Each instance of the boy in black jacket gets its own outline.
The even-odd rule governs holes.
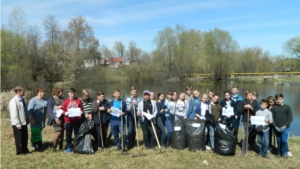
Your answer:
[[[248,89],[245,93],[246,99],[240,102],[238,106],[238,116],[243,116],[242,123],[243,121],[244,130],[246,133],[247,129],[247,125],[248,127],[248,133],[245,134],[243,139],[242,148],[242,155],[245,155],[246,153],[246,144],[250,145],[249,146],[248,149],[251,150],[252,150],[255,140],[256,135],[255,132],[255,126],[250,124],[250,118],[251,116],[255,116],[255,114],[258,109],[258,102],[255,100],[253,100],[253,96],[251,91],[249,90]],[[246,134],[248,134],[248,143],[246,139],[246,138]],[[248,117],[248,111],[249,113],[249,120]]]
[[[107,110],[109,106],[109,101],[105,99],[105,93],[102,91],[100,91],[97,95],[97,100],[94,100],[93,103],[92,108],[93,114],[93,118],[95,126],[92,133],[97,143],[98,149],[99,150],[101,150],[101,147],[105,147],[105,145],[108,130],[108,126],[110,119],[110,115],[107,111]],[[104,145],[102,145],[101,138],[100,123],[100,119],[99,115],[100,113],[102,126],[101,125],[102,131],[103,143]]]
[[[289,134],[289,128],[291,123],[293,119],[292,111],[289,105],[284,104],[284,97],[281,93],[276,95],[275,97],[277,104],[272,107],[271,110],[273,114],[273,125],[274,125],[277,142],[278,148],[278,153],[277,157],[281,157],[287,158],[288,147],[287,142]]]

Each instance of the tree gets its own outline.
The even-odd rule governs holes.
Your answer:
[[[125,51],[125,47],[123,43],[120,41],[116,41],[114,45],[114,49],[119,56],[123,58],[124,56]]]
[[[51,45],[55,45],[53,44],[56,43],[61,35],[60,33],[59,22],[54,15],[48,15],[43,22],[45,33],[48,40],[50,41]]]
[[[25,13],[20,6],[16,6],[11,12],[8,21],[10,23],[8,23],[10,30],[14,33],[18,35],[20,35],[25,32],[26,27],[26,23],[27,21]]]
[[[214,74],[214,78],[219,80],[224,72],[227,76],[227,73],[230,71],[232,63],[234,62],[233,57],[238,47],[238,46],[237,42],[233,40],[229,33],[226,31],[216,28],[213,30],[209,30],[204,37],[204,47],[205,53],[207,57],[207,60],[210,66],[210,68]]]
[[[70,22],[69,22],[67,30],[64,33],[66,39],[69,47],[74,50],[76,51],[80,51],[82,47],[83,48],[88,46],[90,38],[91,39],[94,39],[94,33],[93,29],[86,21],[84,17],[80,16],[75,16],[73,19],[72,17]]]
[[[298,60],[300,63],[300,36],[299,36],[292,38],[286,42],[285,42],[283,46],[284,50],[288,52],[290,55],[295,56]]]
[[[140,57],[141,57],[142,51],[141,49],[137,47],[135,42],[131,41],[132,42],[129,42],[127,54],[128,60],[133,62],[134,61],[139,61]]]

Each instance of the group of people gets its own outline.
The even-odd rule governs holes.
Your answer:
[[[89,91],[84,89],[81,98],[76,98],[76,91],[73,87],[68,90],[68,99],[62,98],[63,89],[58,87],[54,87],[51,98],[44,99],[45,91],[44,87],[36,89],[36,96],[29,100],[28,107],[23,98],[25,92],[24,88],[18,86],[14,89],[16,96],[10,101],[9,106],[10,115],[15,139],[16,151],[17,155],[30,153],[27,147],[28,141],[28,135],[27,126],[29,123],[31,128],[38,128],[41,134],[46,122],[46,112],[49,116],[47,124],[53,126],[55,132],[53,140],[53,152],[57,151],[57,147],[63,151],[64,131],[66,135],[66,153],[72,152],[72,132],[76,136],[85,118],[94,122],[94,127],[90,132],[94,139],[99,150],[107,148],[107,139],[109,126],[117,150],[125,151],[126,147],[131,150],[136,144],[137,125],[141,126],[143,134],[143,139],[146,149],[155,149],[156,134],[158,142],[164,149],[170,147],[172,133],[174,129],[173,121],[189,119],[192,120],[202,119],[206,120],[205,127],[206,149],[210,149],[214,150],[214,135],[216,123],[225,125],[237,139],[240,123],[242,121],[244,133],[242,145],[242,155],[245,155],[248,150],[254,149],[256,135],[258,139],[259,155],[268,159],[267,153],[272,144],[272,136],[274,131],[277,141],[278,149],[278,157],[288,158],[288,141],[290,125],[293,119],[291,108],[284,103],[284,96],[280,94],[257,101],[258,92],[247,90],[245,93],[245,100],[238,93],[238,86],[234,85],[231,90],[224,91],[224,99],[220,100],[220,96],[211,90],[209,90],[201,95],[198,90],[194,90],[188,85],[185,92],[168,91],[166,94],[158,92],[155,99],[155,92],[147,90],[143,91],[143,98],[138,98],[136,87],[131,87],[130,92],[130,97],[124,100],[121,99],[121,91],[117,89],[113,91],[113,97],[109,100],[105,99],[105,93],[101,91],[97,93],[97,99],[90,98]],[[264,116],[264,124],[260,125],[251,124],[251,116]],[[41,139],[31,139],[32,146],[38,151],[44,147]],[[229,110],[233,112],[225,114],[224,112]],[[118,137],[120,133],[122,140]]]

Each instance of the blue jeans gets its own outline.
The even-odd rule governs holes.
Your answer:
[[[171,141],[171,137],[173,129],[172,121],[170,119],[166,119],[165,121],[165,125],[167,129],[166,145],[167,146],[169,146]]]
[[[74,128],[74,133],[75,137],[75,139],[78,134],[81,123],[79,122],[77,123],[65,123],[66,135],[66,145],[67,149],[70,149],[72,144],[72,134]]]
[[[264,157],[268,156],[267,155],[269,144],[269,130],[265,131],[262,131],[264,132],[258,131],[257,132],[258,140],[259,154],[263,156]]]
[[[278,151],[278,155],[286,155],[286,154],[288,151],[288,147],[287,140],[288,142],[289,133],[290,129],[288,128],[286,128],[283,132],[279,132],[275,130],[276,140],[277,138]]]
[[[136,132],[135,127],[134,114],[132,113],[131,115],[131,113],[127,115],[127,119],[128,135],[128,142],[130,147],[133,147],[135,143]]]
[[[210,144],[212,149],[214,149],[214,138],[215,128],[212,124],[208,124],[209,133],[210,139]]]
[[[112,120],[110,123],[112,135],[114,136],[114,141],[117,147],[120,148],[121,148],[121,145],[119,137],[119,132],[122,136],[123,140],[123,149],[125,149],[126,145],[126,127],[124,121],[123,122],[123,131],[122,133],[121,121],[118,121]]]
[[[163,123],[163,119],[159,117],[157,119],[157,128],[160,132],[160,142],[161,146],[165,146],[166,140],[166,133],[165,128]]]

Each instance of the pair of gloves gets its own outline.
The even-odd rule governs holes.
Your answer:
[[[286,128],[286,126],[281,126],[283,127],[275,127],[276,131],[281,132],[283,132]]]

